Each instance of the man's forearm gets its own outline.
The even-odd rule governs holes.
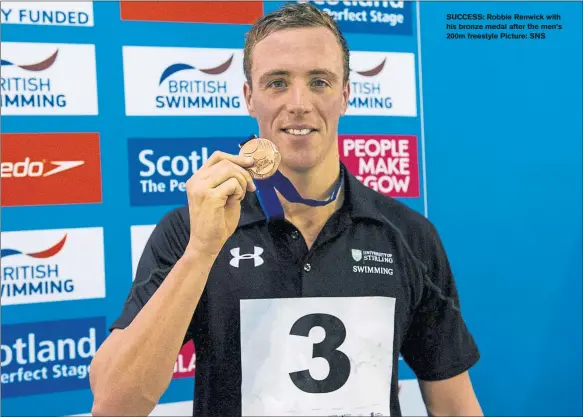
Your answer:
[[[474,404],[470,403],[467,404],[449,407],[443,407],[439,409],[432,410],[427,407],[428,416],[431,417],[457,416],[462,417],[483,417],[484,415],[482,410],[477,400]]]
[[[170,383],[174,365],[193,314],[205,286],[214,259],[205,255],[187,253],[175,265],[163,282],[126,329],[114,331],[98,350],[91,364],[90,380],[94,398],[93,415],[148,415]]]
[[[438,381],[425,381],[419,380],[419,384],[423,400],[429,416],[464,416],[468,417],[479,416],[484,416],[471,383],[468,372],[465,372],[449,379]]]

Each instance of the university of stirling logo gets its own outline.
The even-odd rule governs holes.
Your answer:
[[[359,249],[351,249],[352,259],[359,264],[362,260],[363,263],[372,262],[386,264],[394,264],[394,259],[392,254],[373,251],[363,251]],[[354,273],[375,274],[380,274],[393,275],[393,268],[375,266],[361,265],[353,265],[352,269]]]

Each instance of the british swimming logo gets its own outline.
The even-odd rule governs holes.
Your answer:
[[[98,114],[95,55],[94,45],[3,42],[1,52],[1,106],[3,115],[94,115]]]
[[[25,253],[19,250],[7,248],[8,249],[0,249],[0,258],[4,258],[10,256],[19,255],[23,255],[34,258],[38,259],[42,259],[49,258],[59,253],[62,249],[65,243],[67,236],[65,235],[60,241],[51,247],[37,252],[29,253]]]
[[[103,244],[103,230],[99,228],[77,228],[75,229],[62,229],[4,232],[0,233],[2,239],[0,253],[2,264],[0,268],[0,294],[3,306],[13,305],[100,298],[105,297],[105,282]]]
[[[242,92],[244,77],[242,69],[242,51],[234,49],[145,47],[125,46],[123,50],[126,115],[131,116],[146,115],[151,116],[248,115]]]
[[[350,81],[351,93],[346,115],[365,116],[404,116],[417,117],[416,81],[414,53],[400,53],[353,51],[350,57]]]
[[[25,65],[18,65],[14,63],[7,60],[1,59],[1,65],[6,67],[11,66],[15,66],[26,71],[37,72],[43,71],[51,67],[55,63],[58,53],[57,49],[52,55],[47,58],[36,63]]]

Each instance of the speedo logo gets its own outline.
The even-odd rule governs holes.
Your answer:
[[[0,166],[1,178],[8,178],[12,177],[16,178],[33,177],[48,177],[73,168],[83,165],[86,161],[33,161],[27,156],[24,161],[14,163],[12,162],[2,162]]]

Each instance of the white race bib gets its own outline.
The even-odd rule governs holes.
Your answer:
[[[348,414],[352,416],[390,416],[390,397],[392,373],[395,299],[387,297],[355,297],[335,298],[304,298],[240,300],[242,384],[242,416],[336,416]]]

